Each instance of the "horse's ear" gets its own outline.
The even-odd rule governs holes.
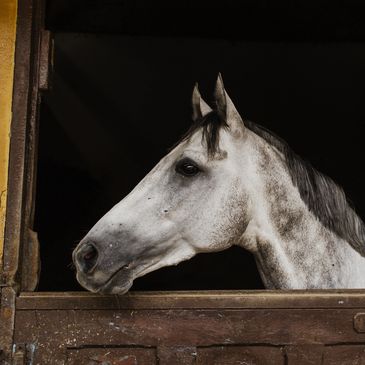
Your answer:
[[[226,121],[232,134],[237,137],[242,135],[244,131],[244,124],[242,119],[229,96],[224,87],[223,80],[221,75],[219,72],[216,84],[215,92],[215,96],[217,107],[218,112],[222,114]]]
[[[202,98],[198,88],[198,84],[196,83],[193,90],[192,99],[193,118],[193,122],[203,117],[207,114],[213,110],[209,107],[209,106]]]

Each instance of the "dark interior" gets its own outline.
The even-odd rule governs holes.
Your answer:
[[[46,26],[55,34],[53,89],[44,95],[41,106],[35,228],[40,238],[42,266],[39,290],[80,290],[71,265],[71,252],[78,242],[100,217],[125,196],[159,160],[187,129],[191,122],[190,98],[194,83],[198,80],[203,95],[209,102],[218,72],[222,72],[226,87],[242,116],[262,124],[286,140],[296,152],[343,186],[360,216],[365,217],[362,170],[365,160],[362,146],[365,129],[365,59],[364,28],[353,9],[340,11],[328,6],[331,16],[318,8],[311,11],[295,9],[281,1],[282,9],[248,1],[243,9],[208,7],[196,8],[190,2],[178,9],[163,7],[150,8],[143,2],[137,2],[140,9],[128,1],[93,2],[87,7],[81,2],[47,1]],[[237,246],[223,252],[200,255],[176,267],[163,269],[136,280],[132,290],[233,289],[258,289],[263,287],[252,256]],[[180,22],[179,15],[186,18]]]

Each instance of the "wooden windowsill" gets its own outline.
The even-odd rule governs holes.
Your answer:
[[[16,300],[16,310],[28,310],[32,309],[45,310],[57,309],[61,310],[96,309],[207,309],[262,309],[269,308],[273,309],[318,308],[365,308],[365,290],[353,290],[299,290],[285,291],[281,290],[273,291],[266,290],[254,291],[178,291],[154,292],[131,292],[121,296],[113,295],[102,295],[85,292],[22,292]]]

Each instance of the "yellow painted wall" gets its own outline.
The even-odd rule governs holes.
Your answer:
[[[14,65],[16,30],[17,4],[17,0],[0,0],[0,264],[2,260],[4,240],[5,216],[6,211],[7,191],[10,133],[12,98]]]

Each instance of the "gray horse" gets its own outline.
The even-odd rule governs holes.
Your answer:
[[[206,104],[195,85],[192,99],[194,123],[178,145],[158,163],[150,173],[137,185],[133,191],[99,220],[74,251],[73,257],[77,270],[77,278],[81,285],[94,292],[122,294],[128,291],[134,279],[165,266],[174,265],[189,259],[198,253],[219,251],[237,245],[251,252],[255,257],[260,274],[266,287],[272,289],[345,288],[365,288],[365,225],[349,205],[341,188],[330,179],[312,168],[292,151],[286,143],[259,125],[242,119],[224,88],[220,74],[216,85],[214,110]]]

